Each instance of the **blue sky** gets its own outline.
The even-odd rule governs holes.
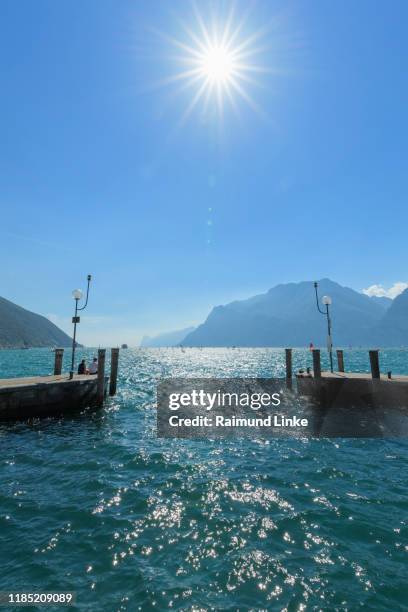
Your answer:
[[[0,154],[1,250],[0,295],[37,312],[49,315],[65,328],[71,314],[71,289],[83,286],[88,271],[94,275],[90,304],[78,339],[91,344],[125,342],[136,344],[142,335],[199,323],[214,305],[262,292],[277,283],[327,277],[359,290],[378,283],[386,287],[408,280],[407,202],[408,82],[406,77],[408,4],[404,1],[294,1],[290,3],[256,2],[246,18],[240,36],[243,40],[258,31],[256,64],[269,70],[253,74],[257,82],[243,84],[263,113],[255,111],[239,95],[234,96],[237,112],[227,103],[221,118],[213,95],[206,106],[199,101],[183,124],[182,117],[195,95],[195,87],[181,88],[182,82],[162,83],[181,68],[169,38],[189,40],[180,19],[199,32],[192,4],[184,1],[28,0],[2,0],[0,7]],[[206,23],[217,12],[221,29],[231,3],[199,1],[199,10]],[[246,13],[249,2],[235,2],[236,22]]]

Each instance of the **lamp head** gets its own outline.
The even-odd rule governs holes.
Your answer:
[[[80,289],[76,289],[72,291],[72,295],[75,300],[79,300],[81,299],[83,294],[81,290]]]
[[[331,305],[332,303],[332,298],[329,296],[325,295],[324,297],[323,295],[322,301],[324,305]]]
[[[92,277],[91,278],[91,274],[88,274],[87,278],[88,282],[90,282]]]

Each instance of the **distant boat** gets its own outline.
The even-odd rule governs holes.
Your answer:
[[[129,346],[125,343],[126,344],[122,344],[121,347],[123,349],[127,349],[128,347]]]

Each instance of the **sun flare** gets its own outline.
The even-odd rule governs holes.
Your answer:
[[[184,38],[175,39],[165,34],[161,34],[179,53],[175,56],[167,55],[176,62],[177,69],[174,74],[165,79],[165,85],[178,84],[178,93],[191,89],[193,93],[182,119],[183,122],[200,103],[202,112],[208,111],[223,115],[227,104],[237,112],[240,100],[259,114],[265,116],[265,114],[255,101],[252,90],[261,84],[258,79],[261,74],[269,72],[268,68],[255,60],[266,48],[259,46],[259,39],[265,35],[265,29],[248,34],[246,16],[236,20],[233,9],[223,18],[212,18],[208,24],[195,6],[196,28],[183,22]]]

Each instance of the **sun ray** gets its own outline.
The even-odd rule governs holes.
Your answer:
[[[207,81],[204,81],[191,102],[185,111],[179,123],[181,127],[186,121],[201,98],[205,92],[207,88]]]
[[[196,45],[199,54],[205,53],[207,47],[210,41],[206,32],[204,41],[186,24],[184,20],[180,20],[180,23],[186,33]],[[207,37],[208,41],[207,43]]]
[[[240,20],[235,27],[236,28],[232,31],[231,35],[228,40],[228,44],[232,47],[235,43],[244,27],[244,26],[248,19],[248,17],[253,7],[249,6],[245,12],[242,16]]]
[[[276,72],[273,68],[262,66],[251,64],[234,63],[234,71],[244,73],[256,73],[271,74]]]
[[[204,38],[204,43],[207,48],[211,43],[211,39],[208,30],[200,13],[195,2],[193,2],[194,13],[201,30],[201,32]]]
[[[159,83],[163,85],[172,83],[177,81],[190,79],[201,75],[201,70],[198,68],[195,68],[188,70],[172,75],[161,80]]]
[[[267,29],[265,26],[264,28],[257,30],[255,33],[248,37],[244,40],[237,46],[235,46],[233,52],[236,54],[238,54],[248,47],[261,38],[265,36]]]
[[[239,59],[251,57],[255,56],[259,56],[264,53],[270,50],[270,45],[262,45],[264,46],[251,47],[244,51],[240,51],[239,54],[235,49],[231,50],[231,53],[234,58]]]
[[[188,53],[199,58],[201,55],[200,51],[181,41],[153,28],[150,30],[155,33],[163,39],[175,46],[178,47]]]
[[[237,103],[232,93],[231,87],[231,83],[230,85],[229,81],[225,89],[226,95],[234,112],[237,118],[238,116],[239,118],[239,111]]]
[[[243,82],[248,83],[257,87],[261,87],[262,85],[259,79],[257,79],[250,75],[245,73],[237,73],[239,74],[235,75],[241,81],[245,81]]]
[[[265,118],[267,117],[262,109],[253,99],[233,77],[230,82],[232,86],[237,92],[245,101],[250,107],[254,111]]]
[[[229,12],[228,15],[222,35],[221,44],[225,47],[230,39],[231,34],[230,34],[235,12],[235,6],[236,5],[232,4]]]

